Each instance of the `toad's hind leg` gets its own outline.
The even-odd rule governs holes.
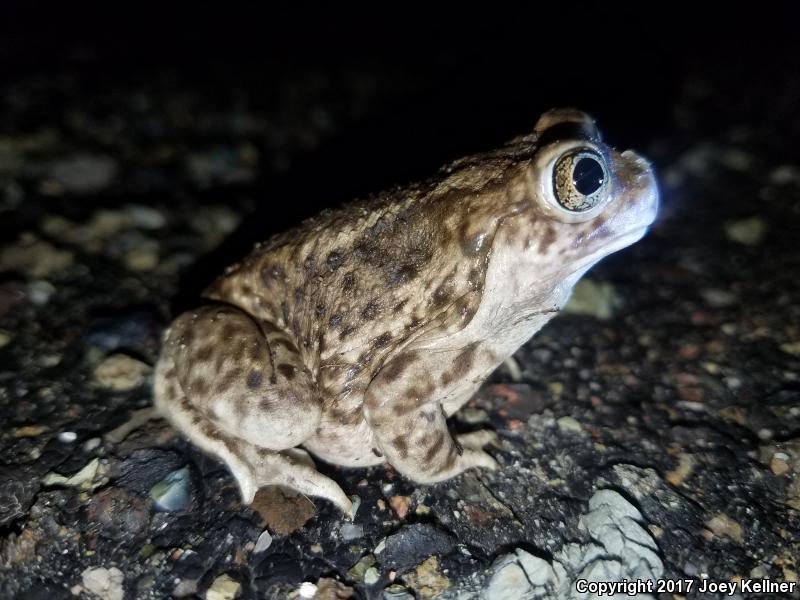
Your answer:
[[[222,305],[205,307],[179,316],[167,331],[155,374],[155,404],[162,414],[182,433],[203,450],[221,459],[229,468],[239,484],[244,501],[250,503],[259,488],[268,485],[282,485],[308,495],[329,499],[345,513],[350,515],[351,503],[336,483],[316,471],[294,448],[313,435],[321,418],[321,399],[311,376],[301,363],[299,355],[291,340],[270,324],[258,323],[237,308]]]

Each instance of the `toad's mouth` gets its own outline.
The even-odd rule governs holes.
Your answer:
[[[588,270],[592,266],[607,256],[623,249],[635,243],[644,237],[651,224],[641,226],[637,227],[624,234],[615,237],[612,242],[607,242],[593,252],[588,254],[576,262],[573,269],[571,269],[571,273],[575,273]]]

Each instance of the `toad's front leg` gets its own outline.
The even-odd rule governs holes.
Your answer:
[[[451,478],[470,468],[477,467],[497,469],[497,462],[481,448],[496,437],[493,432],[484,430],[458,436],[457,442],[449,433],[444,412],[440,400],[441,390],[423,375],[436,370],[425,366],[432,359],[413,351],[408,351],[387,362],[371,382],[365,396],[365,415],[374,433],[381,450],[389,463],[406,476],[421,483],[433,483]],[[435,358],[441,363],[442,356]]]

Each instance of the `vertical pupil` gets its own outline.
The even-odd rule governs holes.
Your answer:
[[[584,195],[590,195],[597,191],[602,186],[604,179],[604,172],[602,167],[596,159],[589,157],[583,157],[576,162],[573,171],[573,185],[578,192]]]

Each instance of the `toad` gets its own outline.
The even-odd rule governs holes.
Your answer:
[[[487,376],[561,310],[579,278],[602,258],[639,240],[657,215],[658,194],[653,172],[647,161],[632,151],[619,152],[604,143],[593,120],[581,111],[562,109],[544,113],[530,134],[520,136],[499,149],[454,161],[429,180],[397,188],[323,213],[256,246],[247,258],[232,266],[205,291],[203,305],[176,318],[166,332],[155,375],[155,404],[162,414],[195,445],[226,463],[248,503],[262,485],[283,485],[307,495],[328,499],[348,515],[352,502],[335,481],[317,472],[309,454],[344,467],[365,467],[385,463],[422,485],[446,480],[472,468],[497,469],[496,461],[484,448],[496,435],[488,429],[452,436],[446,419],[466,403]]]

